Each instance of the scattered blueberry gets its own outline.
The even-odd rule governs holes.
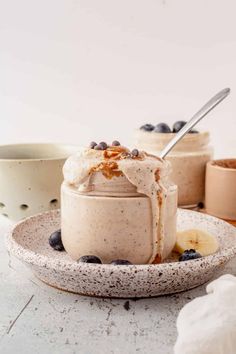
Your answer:
[[[167,124],[163,123],[158,123],[160,124],[157,124],[154,130],[154,132],[161,133],[171,133],[171,129],[170,128]]]
[[[96,256],[92,255],[86,255],[81,257],[80,257],[77,262],[82,263],[87,263],[102,264],[101,260]]]
[[[120,146],[121,145],[119,141],[116,140],[112,142],[112,146]]]
[[[203,202],[199,202],[198,204],[198,208],[203,209],[204,207],[204,203]]]
[[[173,128],[173,133],[176,133],[180,131],[186,123],[185,121],[178,121],[174,123]]]
[[[154,126],[151,124],[146,124],[142,126],[141,125],[140,129],[146,131],[153,131],[154,130]]]
[[[64,247],[61,239],[61,231],[60,229],[56,231],[51,234],[49,238],[49,244],[54,250],[59,251],[64,251]]]
[[[95,147],[96,145],[97,147],[97,143],[93,141],[90,143],[90,149],[94,149]]]
[[[105,142],[101,142],[97,145],[96,145],[94,149],[97,150],[106,150],[108,146],[107,145]]]
[[[179,258],[179,261],[184,261],[193,260],[199,258],[201,258],[202,257],[200,253],[193,249],[189,249],[191,250],[185,250]]]
[[[139,150],[138,149],[134,149],[131,151],[131,155],[134,157],[137,157],[139,154]]]
[[[132,263],[127,260],[117,259],[118,260],[114,260],[110,263],[113,265],[131,265]]]
[[[198,131],[193,129],[188,132],[191,134],[198,134],[200,132]]]

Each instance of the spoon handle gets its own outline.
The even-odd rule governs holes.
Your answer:
[[[228,96],[230,92],[230,88],[225,88],[219,92],[213,97],[195,114],[183,127],[166,146],[161,152],[159,155],[163,159],[172,149],[177,143],[180,140],[192,129],[195,125],[221,102],[223,100]]]

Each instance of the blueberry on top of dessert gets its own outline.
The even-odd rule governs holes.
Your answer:
[[[158,124],[157,124],[154,130],[154,132],[161,133],[171,133],[171,130],[169,126],[165,123],[160,123]]]
[[[187,122],[185,121],[178,121],[174,123],[172,131],[168,124],[164,123],[165,122],[159,123],[155,126],[151,124],[145,124],[140,127],[140,131],[141,130],[148,132],[152,132],[153,131],[157,133],[165,133],[163,134],[170,133],[176,133],[180,131],[184,126]],[[197,130],[193,129],[189,131],[190,134],[194,134],[199,133]]]
[[[148,131],[153,131],[155,127],[153,126],[155,125],[149,124],[144,124],[146,125],[142,125],[140,128],[141,130]]]

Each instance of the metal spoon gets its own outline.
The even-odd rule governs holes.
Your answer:
[[[204,117],[212,110],[223,100],[228,96],[230,92],[230,88],[226,88],[219,92],[213,97],[195,114],[183,127],[166,146],[161,152],[159,155],[162,158],[166,157],[166,156],[178,142]]]

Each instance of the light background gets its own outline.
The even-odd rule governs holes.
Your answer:
[[[70,142],[86,145],[90,140],[103,140],[110,141],[115,138],[130,145],[134,129],[147,122],[157,123],[163,121],[171,123],[179,119],[188,119],[207,100],[219,90],[225,87],[231,87],[232,94],[204,120],[203,129],[210,129],[217,156],[236,156],[236,0],[66,0],[43,0],[39,1],[25,0],[0,0],[0,143],[35,141]]]

